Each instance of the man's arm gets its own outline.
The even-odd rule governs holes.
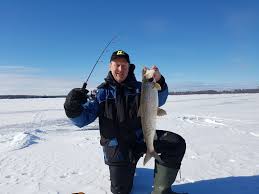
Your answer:
[[[80,115],[74,118],[70,118],[70,119],[73,123],[75,125],[81,128],[93,122],[97,118],[99,110],[99,102],[98,104],[97,100],[89,100],[88,102],[82,105],[83,107],[83,109]]]

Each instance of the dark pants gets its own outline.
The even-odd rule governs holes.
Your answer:
[[[181,162],[185,153],[186,147],[185,140],[179,135],[172,132],[157,130],[157,140],[154,141],[154,147],[157,153],[160,153],[160,156],[164,163],[162,165],[172,168],[179,169],[181,165]],[[134,148],[134,155],[136,156],[134,162],[130,162],[129,164],[121,165],[109,165],[111,185],[111,192],[114,194],[129,194],[132,189],[134,176],[135,171],[137,162],[142,155],[146,152],[146,148],[145,144],[139,144],[135,150]]]

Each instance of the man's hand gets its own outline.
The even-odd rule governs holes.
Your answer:
[[[156,81],[156,82],[160,80],[161,78],[161,74],[157,66],[153,65],[151,69],[154,69],[155,71],[154,78]]]
[[[88,98],[87,93],[88,92],[86,89],[78,88],[73,88],[68,94],[65,101],[64,106],[65,111],[66,115],[70,118],[72,118],[76,117],[80,115],[83,109],[82,104],[86,103]]]

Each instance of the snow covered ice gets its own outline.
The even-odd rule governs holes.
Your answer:
[[[103,161],[102,149],[99,143],[98,121],[80,129],[72,125],[65,115],[63,108],[64,98],[48,99],[0,99],[0,194],[41,194],[45,193],[54,194],[65,194],[82,191],[88,194],[95,194],[110,193],[109,188],[110,186],[108,168]],[[174,187],[175,191],[184,191],[193,194],[259,194],[259,94],[222,94],[220,95],[201,95],[169,96],[167,102],[163,107],[167,112],[166,116],[158,118],[157,129],[172,131],[179,134],[185,138],[187,145],[187,149],[182,165],[181,172],[178,176]],[[132,194],[148,194],[152,189],[154,160],[143,167],[143,157],[139,162],[135,176]]]

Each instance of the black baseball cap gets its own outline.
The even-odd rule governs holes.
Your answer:
[[[114,52],[113,53],[110,60],[111,61],[118,58],[124,58],[130,65],[130,61],[129,56],[125,51],[121,50],[118,50]]]

